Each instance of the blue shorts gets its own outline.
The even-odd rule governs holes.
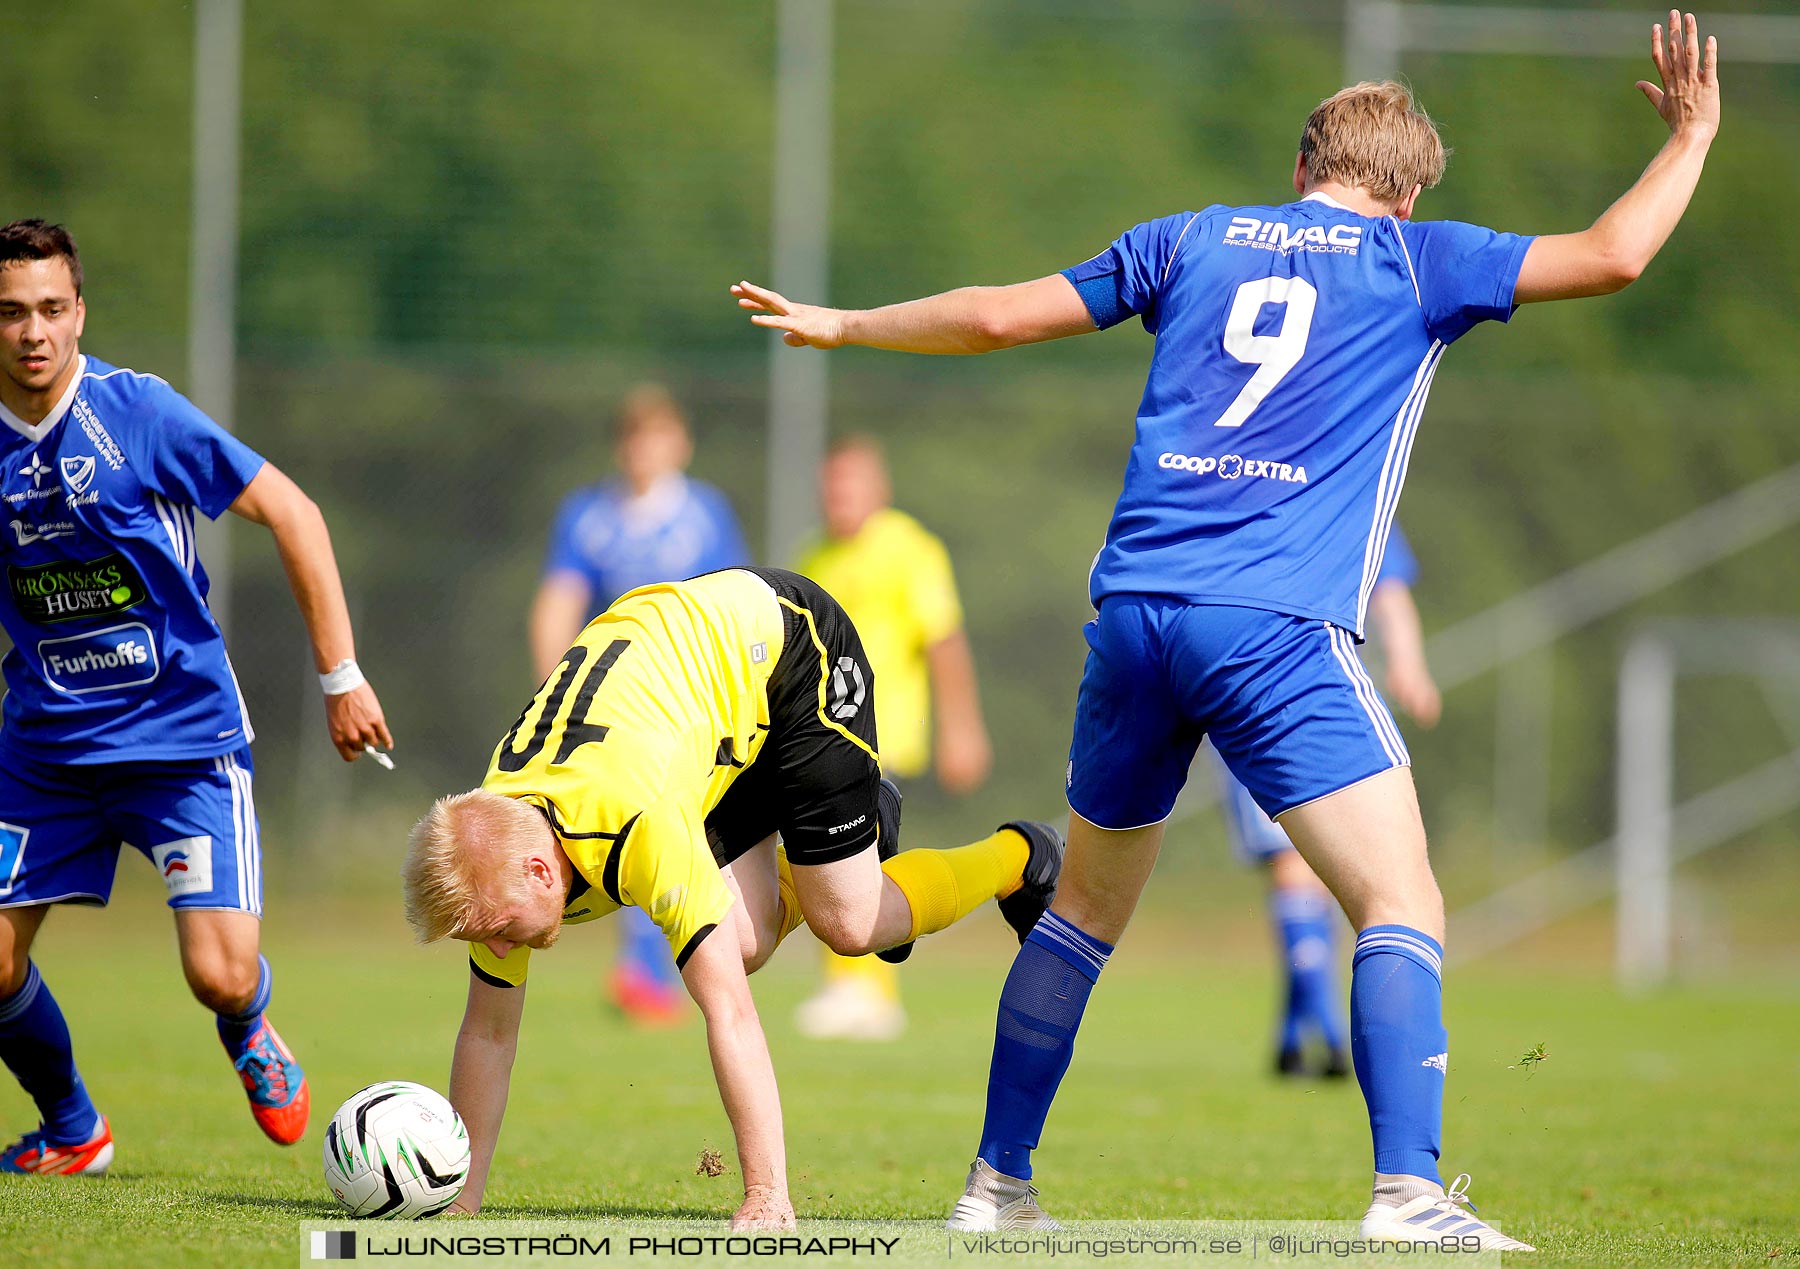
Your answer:
[[[1214,750],[1209,749],[1209,760],[1218,780],[1221,805],[1233,854],[1240,862],[1247,864],[1265,863],[1276,855],[1295,849],[1285,831],[1264,812],[1243,784],[1234,777]]]
[[[67,766],[14,758],[0,770],[0,908],[64,902],[104,906],[109,899],[121,845],[130,845],[152,861],[165,884],[170,907],[261,913],[260,847],[252,791],[252,765],[248,746],[218,758]]]
[[[1074,812],[1103,829],[1127,829],[1158,823],[1169,816],[1202,739],[1209,736],[1227,766],[1271,818],[1411,761],[1397,727],[1359,660],[1352,635],[1329,623],[1251,608],[1190,603],[1160,596],[1122,594],[1103,597],[1097,617],[1084,630],[1090,649],[1080,689],[1067,780],[1069,802]]]

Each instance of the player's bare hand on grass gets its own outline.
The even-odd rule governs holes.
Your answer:
[[[742,281],[730,288],[740,307],[750,312],[752,323],[781,331],[784,342],[791,346],[831,349],[844,344],[843,314],[841,310],[791,302],[777,292]]]
[[[1669,15],[1666,45],[1664,25],[1657,23],[1652,28],[1651,55],[1661,81],[1661,87],[1641,79],[1636,86],[1658,111],[1673,133],[1692,130],[1710,139],[1718,130],[1720,111],[1716,37],[1706,37],[1703,56],[1695,15],[1672,10]]]
[[[364,755],[365,745],[371,745],[383,749],[392,749],[394,743],[378,699],[370,686],[365,683],[348,692],[325,696],[327,722],[333,744],[346,762],[353,762]]]
[[[743,1203],[731,1219],[730,1226],[731,1230],[762,1229],[790,1230],[796,1227],[795,1215],[787,1192],[767,1186],[749,1186]]]

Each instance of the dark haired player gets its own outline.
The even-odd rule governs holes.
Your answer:
[[[309,1100],[304,1073],[264,1015],[272,987],[269,965],[259,954],[261,871],[250,752],[251,729],[218,625],[207,607],[208,579],[194,551],[195,510],[215,518],[227,509],[270,529],[309,632],[333,742],[347,762],[391,740],[378,701],[356,666],[350,624],[324,519],[298,487],[157,377],[104,364],[78,350],[85,317],[78,249],[64,228],[29,219],[0,228],[0,555],[6,577],[0,617],[13,646],[3,662],[7,689],[0,735],[0,1057],[38,1107],[42,1123],[0,1153],[0,1173],[94,1174],[105,1171],[113,1157],[113,1137],[77,1072],[68,1027],[29,950],[51,904],[106,904],[121,844],[129,843],[156,867],[169,893],[185,976],[196,998],[216,1015],[218,1033],[265,1134],[283,1145],[305,1132]]]

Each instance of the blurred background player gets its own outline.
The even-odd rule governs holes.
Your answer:
[[[833,442],[819,470],[823,535],[803,552],[797,570],[818,582],[843,604],[856,626],[881,689],[878,708],[884,774],[899,782],[922,777],[935,752],[935,778],[948,793],[964,796],[981,786],[992,768],[992,752],[980,708],[974,668],[950,561],[943,542],[912,517],[893,507],[891,481],[883,450],[874,437],[853,434]],[[797,1029],[811,1037],[878,1041],[896,1038],[906,1026],[895,967],[875,956],[844,958],[822,946],[823,989],[799,1007]]]
[[[1318,1072],[1330,1077],[1344,1077],[1350,1070],[1346,1022],[1337,973],[1335,943],[1339,906],[1295,849],[1284,830],[1267,815],[1209,746],[1210,758],[1220,783],[1221,805],[1234,853],[1247,862],[1265,864],[1270,888],[1270,916],[1284,965],[1283,1013],[1279,1024],[1275,1070],[1282,1075],[1310,1074],[1304,1046],[1310,1032],[1324,1049]],[[1421,622],[1410,590],[1417,580],[1417,560],[1397,524],[1391,533],[1368,607],[1371,638],[1385,661],[1384,685],[1389,699],[1427,730],[1435,725],[1441,712],[1441,697],[1425,659]]]
[[[615,423],[615,477],[568,495],[552,527],[546,566],[529,618],[529,639],[536,676],[544,680],[585,625],[628,590],[751,562],[738,523],[727,498],[716,488],[685,475],[695,452],[686,420],[674,398],[658,384],[633,387],[621,403]],[[619,956],[607,984],[614,1003],[632,1020],[650,1025],[679,1017],[686,996],[664,938],[645,914],[632,908],[622,915]]]
[[[0,1173],[104,1173],[113,1158],[113,1136],[78,1074],[65,1017],[28,953],[52,903],[106,904],[122,842],[129,842],[155,864],[168,891],[185,976],[194,996],[217,1016],[217,1031],[264,1133],[281,1145],[297,1142],[307,1126],[309,1095],[304,1073],[264,1015],[271,993],[271,967],[260,955],[261,857],[252,791],[251,727],[218,626],[206,602],[210,582],[194,550],[194,511],[215,518],[228,509],[270,529],[309,633],[332,741],[347,762],[361,757],[366,745],[393,745],[378,702],[356,666],[351,626],[326,525],[318,509],[294,483],[155,376],[109,366],[78,351],[85,317],[78,249],[63,227],[31,219],[0,228],[0,485],[10,531],[0,542],[7,580],[0,616],[13,645],[3,664],[8,691],[0,734],[0,1057],[37,1105],[42,1123],[0,1153]]]

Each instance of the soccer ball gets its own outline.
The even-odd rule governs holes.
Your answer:
[[[363,1088],[342,1104],[327,1127],[323,1147],[324,1182],[352,1217],[374,1219],[419,1219],[439,1214],[459,1196],[467,1177],[471,1155],[467,1133],[461,1118],[447,1100],[422,1084],[393,1080]]]

